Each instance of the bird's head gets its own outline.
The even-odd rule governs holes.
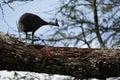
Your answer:
[[[55,26],[58,26],[59,28],[59,26],[57,18],[55,20]]]
[[[47,24],[57,26],[59,27],[58,20],[56,19],[55,18],[55,22],[50,22]]]

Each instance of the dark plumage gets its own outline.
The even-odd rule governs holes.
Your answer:
[[[34,14],[30,13],[24,13],[20,18],[18,24],[18,31],[21,32],[25,32],[26,36],[26,42],[27,40],[27,32],[32,32],[32,44],[34,44],[34,34],[36,30],[40,27],[44,25],[50,25],[59,26],[58,23],[57,19],[56,18],[55,23],[49,22],[47,22],[42,19],[38,16]]]

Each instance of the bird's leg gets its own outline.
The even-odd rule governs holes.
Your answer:
[[[34,32],[32,32],[32,44],[34,44]]]
[[[27,42],[27,32],[25,32],[26,36],[26,44]]]
[[[42,42],[46,45],[44,46],[48,46],[44,41],[43,39]]]
[[[21,36],[19,31],[19,37],[21,40]]]

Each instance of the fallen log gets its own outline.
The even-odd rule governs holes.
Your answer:
[[[80,79],[89,78],[103,78],[116,77],[120,76],[120,49],[108,49],[90,48],[85,48],[67,47],[54,47],[50,46],[34,45],[26,45],[25,43],[21,42],[17,39],[9,36],[7,34],[7,37],[4,37],[4,38],[0,36],[0,70],[17,71],[27,71],[41,73],[54,74],[67,75],[75,77]]]

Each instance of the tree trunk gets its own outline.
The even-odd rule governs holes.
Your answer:
[[[95,28],[95,32],[97,37],[100,44],[100,47],[104,48],[105,46],[105,45],[102,39],[101,35],[99,31],[98,19],[97,8],[96,4],[96,0],[93,0],[93,6],[94,18]]]
[[[115,77],[120,76],[120,50],[118,49],[98,49],[84,48],[66,47],[53,47],[49,46],[33,45],[27,45],[27,46],[23,43],[12,37],[12,39],[10,36],[10,39],[4,39],[0,37],[0,70],[17,71],[26,71],[42,73],[53,74],[67,75],[75,77],[80,79],[89,78],[97,78],[104,79],[110,77]]]

